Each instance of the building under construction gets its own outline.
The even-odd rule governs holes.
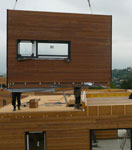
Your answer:
[[[95,91],[91,94],[97,95],[98,98],[90,98],[89,92],[86,88],[89,82],[99,85],[109,86],[111,79],[112,37],[112,17],[103,15],[74,14],[66,13],[35,12],[31,11],[24,11],[8,10],[7,17],[7,89],[12,92],[16,91],[23,92],[29,91],[32,89],[39,91],[50,89],[63,88],[54,95],[42,95],[30,95],[22,100],[22,109],[14,112],[13,113],[11,104],[0,109],[0,149],[3,150],[59,150],[93,150],[99,147],[100,143],[93,145],[100,139],[120,139],[117,133],[118,129],[125,129],[126,132],[123,143],[120,147],[123,149],[126,145],[126,141],[129,140],[129,149],[132,149],[131,146],[132,108],[132,103],[128,98],[129,92],[119,91],[112,91],[104,90],[103,92]],[[67,92],[61,92],[65,87],[70,88],[82,88],[81,101],[80,108],[75,110],[73,106],[76,102],[73,91]],[[106,95],[102,98],[99,98],[101,94]]]

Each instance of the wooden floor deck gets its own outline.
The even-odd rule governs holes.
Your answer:
[[[52,96],[54,95],[49,95],[45,96],[29,96],[25,98],[24,97],[21,101],[22,105],[25,104],[25,103],[30,101],[30,99],[40,99],[38,103],[38,108],[29,108],[29,105],[25,106],[27,107],[21,106],[21,110],[14,111],[16,112],[14,113],[18,112],[16,113],[23,112],[31,112],[46,111],[54,111],[52,112],[57,111],[74,111],[74,107],[66,107],[66,103],[64,99],[64,96],[62,95]],[[0,113],[13,112],[13,110],[12,112],[13,106],[10,104],[2,108],[0,108]],[[68,96],[67,99],[68,101],[75,98],[73,97],[75,96]]]
[[[87,110],[87,115],[90,116],[110,115],[114,115],[116,114],[120,115],[132,114],[132,100],[128,99],[128,97],[126,96],[124,97],[100,97],[88,98],[86,102],[85,109],[86,112]],[[32,112],[52,112],[71,111],[75,111],[75,110],[74,107],[67,107],[66,104],[65,100],[63,95],[52,95],[38,96],[34,96],[32,95],[22,99],[21,104],[22,102],[22,105],[30,101],[30,99],[40,99],[38,103],[38,108],[30,108],[28,104],[26,107],[22,106],[20,111],[18,110],[14,112],[12,111],[13,109],[12,105],[10,104],[2,108],[0,108],[0,113],[13,113]],[[74,96],[72,95],[66,97],[68,101],[73,100],[74,102]],[[76,111],[81,111],[81,109],[77,110]]]

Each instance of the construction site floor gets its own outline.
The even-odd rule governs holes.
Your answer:
[[[50,95],[51,96],[48,95],[44,96],[29,96],[25,98],[24,97],[21,101],[22,107],[21,105],[21,110],[16,110],[15,112],[30,112],[45,111],[75,111],[74,107],[67,107],[66,104],[65,100],[63,95],[58,95],[54,96]],[[14,112],[12,110],[13,110],[13,106],[10,104],[5,106],[1,108],[0,109],[0,113],[10,112]],[[31,99],[35,99],[39,100],[38,103],[38,108],[30,108],[29,106],[29,102]],[[74,96],[68,96],[67,99],[68,101],[73,99],[74,101]],[[26,105],[25,107],[23,106]],[[17,107],[15,108],[17,109]],[[77,111],[79,111],[78,109]]]

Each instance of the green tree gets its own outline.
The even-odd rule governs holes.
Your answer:
[[[130,79],[124,80],[121,84],[121,88],[124,89],[132,89],[132,78],[128,78]]]
[[[114,88],[113,89],[117,87],[115,85],[112,81],[110,84],[110,88]]]

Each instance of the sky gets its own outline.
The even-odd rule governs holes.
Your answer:
[[[112,68],[115,69],[122,69],[128,67],[132,67],[132,14],[132,0],[91,0],[91,2],[92,10],[93,14],[97,14],[112,15]],[[91,14],[91,12],[87,0],[17,0],[17,3],[15,9],[18,10],[28,10],[39,11],[58,12],[78,13],[87,14]],[[15,0],[0,0],[0,73],[6,73],[6,37],[6,26],[7,22],[6,21],[7,9],[13,9],[15,4]]]

